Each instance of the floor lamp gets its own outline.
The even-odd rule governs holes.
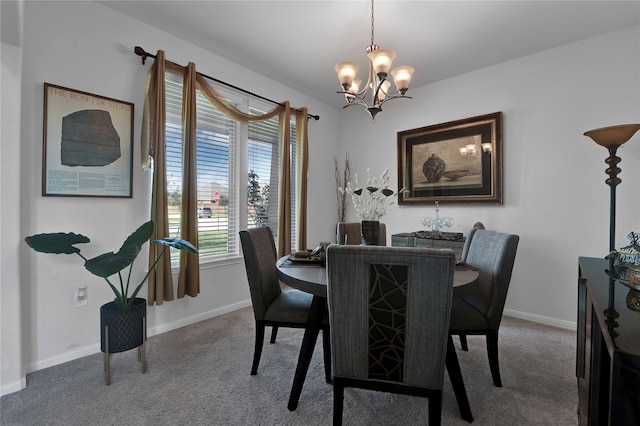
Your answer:
[[[585,132],[584,135],[590,137],[598,144],[606,148],[609,152],[609,157],[604,161],[609,167],[604,171],[609,176],[604,182],[610,186],[610,214],[609,253],[615,251],[616,198],[616,186],[621,183],[621,179],[616,176],[622,171],[617,165],[621,160],[616,154],[618,148],[632,137],[640,128],[640,124],[626,124],[595,129]],[[609,292],[609,307],[604,312],[610,322],[610,326],[616,327],[614,319],[620,315],[615,310],[613,305],[614,301],[614,279],[610,279]],[[609,272],[613,274],[613,257],[609,257]]]

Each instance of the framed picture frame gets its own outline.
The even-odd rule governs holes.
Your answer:
[[[437,201],[442,204],[447,203],[502,203],[502,112],[488,114],[404,131],[397,132],[398,158],[398,204],[432,204]]]
[[[42,196],[72,196],[132,198],[133,140],[134,104],[127,102],[48,83],[44,83],[44,106]]]

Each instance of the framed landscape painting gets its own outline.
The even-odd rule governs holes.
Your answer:
[[[132,198],[133,132],[134,104],[56,85],[44,83],[44,109],[42,195],[66,196],[119,197]]]
[[[398,204],[433,204],[436,200],[440,203],[502,203],[502,112],[489,114],[410,130],[401,131],[397,133],[398,155]]]

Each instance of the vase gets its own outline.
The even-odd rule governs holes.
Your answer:
[[[378,245],[380,237],[380,222],[372,220],[363,220],[361,223],[361,241],[362,245]]]
[[[434,183],[439,181],[443,175],[446,168],[446,164],[444,160],[443,160],[435,154],[432,154],[424,163],[422,169],[424,175],[428,183]]]
[[[117,308],[115,302],[110,302],[100,306],[101,351],[104,353],[104,366],[106,374],[106,385],[110,384],[109,356],[114,353],[127,351],[134,348],[138,348],[138,359],[142,361],[142,372],[146,372],[146,358],[144,345],[146,338],[146,300],[142,298],[136,298],[131,308],[123,310]]]

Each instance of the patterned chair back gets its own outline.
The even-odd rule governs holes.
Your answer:
[[[455,264],[455,256],[451,251],[416,248],[369,246],[332,245],[327,249],[328,304],[331,333],[332,360],[334,376],[364,380],[382,381],[429,389],[442,389],[446,356]]]

